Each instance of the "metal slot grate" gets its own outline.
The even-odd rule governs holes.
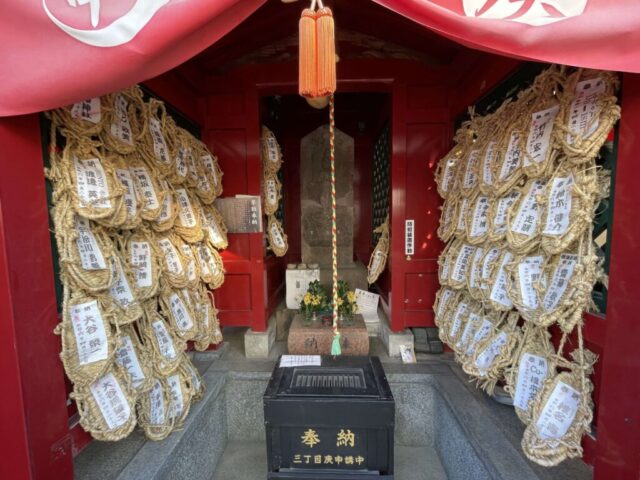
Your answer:
[[[301,389],[365,389],[365,384],[364,375],[361,369],[348,369],[328,371],[324,369],[322,370],[299,370],[295,372],[292,378],[290,386],[296,390]]]

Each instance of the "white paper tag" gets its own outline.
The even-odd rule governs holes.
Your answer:
[[[179,210],[179,218],[181,223],[184,227],[191,228],[196,226],[196,220],[194,212],[189,198],[187,193],[185,189],[177,189],[176,192],[178,202]]]
[[[121,308],[125,309],[135,300],[128,280],[122,267],[120,260],[116,258],[114,261],[114,269],[116,273],[116,280],[108,291]]]
[[[148,242],[131,242],[131,265],[135,275],[136,285],[142,288],[152,286],[151,250],[151,248]]]
[[[568,128],[571,133],[567,133],[567,141],[571,146],[575,141],[574,136],[589,137],[599,127],[598,108],[598,101],[605,91],[606,85],[602,79],[597,78],[592,80],[587,80],[577,83],[575,90],[575,97],[571,105],[569,115]]]
[[[164,254],[165,258],[165,264],[169,272],[175,275],[179,275],[183,273],[183,267],[176,249],[169,239],[165,238],[161,238],[157,242]]]
[[[280,231],[278,223],[274,221],[270,225],[270,235],[271,239],[278,248],[285,248],[285,243]]]
[[[161,223],[165,222],[169,220],[173,211],[173,194],[170,189],[166,181],[162,179],[163,191],[167,193],[165,194],[160,214],[156,221],[156,222]]]
[[[544,256],[531,256],[524,259],[518,265],[518,271],[520,295],[524,306],[529,309],[534,309],[538,308],[538,297],[534,286],[540,277],[544,260]]]
[[[467,213],[469,206],[469,199],[465,197],[460,205],[458,220],[457,224],[456,229],[463,232],[466,231],[466,221]]]
[[[491,367],[496,357],[500,354],[502,349],[507,344],[507,335],[505,332],[501,332],[493,338],[489,344],[478,356],[475,361],[475,365],[478,369],[480,373],[480,376],[485,376],[487,372]]]
[[[208,232],[211,238],[211,242],[215,245],[224,244],[224,239],[221,233],[220,228],[217,221],[214,216],[214,215],[208,212],[205,217],[208,228]]]
[[[162,356],[170,360],[176,359],[176,351],[171,337],[169,334],[163,321],[157,319],[152,325],[159,349]]]
[[[209,266],[211,262],[211,254],[209,248],[202,244],[197,247],[197,251],[201,270],[201,275],[205,277],[211,275],[211,270]]]
[[[273,206],[273,207],[277,206],[278,202],[278,195],[276,181],[272,178],[266,180],[266,198],[267,204]]]
[[[131,416],[131,408],[126,398],[118,381],[112,373],[107,373],[89,386],[93,397],[109,429],[115,429],[125,424]]]
[[[508,212],[511,207],[520,196],[522,194],[518,191],[511,191],[504,196],[498,199],[498,203],[495,217],[493,221],[493,230],[494,234],[501,234],[506,232],[507,226],[506,221]]]
[[[531,123],[530,129],[527,140],[527,155],[524,159],[524,166],[526,167],[534,163],[538,164],[545,160],[549,149],[555,119],[559,111],[559,105],[555,105],[545,110],[533,113]]]
[[[436,313],[436,317],[441,318],[448,304],[455,294],[453,290],[449,289],[445,289],[442,293],[440,297],[439,304],[438,302]]]
[[[150,175],[145,167],[131,167],[131,171],[142,194],[145,203],[144,208],[145,211],[154,210],[158,209],[160,206]]]
[[[170,410],[169,414],[170,418],[174,418],[179,417],[182,413],[184,409],[184,400],[181,386],[180,382],[180,378],[179,374],[175,374],[168,377],[167,381],[170,391],[171,401]]]
[[[76,342],[76,346],[80,365],[85,365],[104,360],[108,358],[109,348],[105,326],[99,310],[97,300],[74,305],[70,309],[71,322]]]
[[[155,157],[162,163],[168,166],[171,162],[168,148],[163,134],[161,125],[158,119],[151,117],[149,123],[149,128],[153,143]]]
[[[197,392],[201,390],[201,383],[199,378],[193,366],[189,363],[187,363],[187,368],[189,371],[191,377],[193,389]]]
[[[165,404],[162,385],[159,380],[156,379],[152,388],[149,392],[149,405],[150,403],[149,422],[152,425],[163,425],[165,422]]]
[[[452,158],[450,159],[445,159],[444,161],[445,163],[443,175],[441,189],[444,192],[448,192],[450,188],[454,178],[454,168],[458,159]]]
[[[488,229],[488,213],[490,204],[488,198],[484,196],[478,196],[473,212],[472,225],[471,223],[470,233],[471,237],[478,237],[484,235]]]
[[[454,315],[450,330],[450,338],[454,338],[461,326],[463,317],[467,314],[469,308],[467,303],[461,302],[457,307]]]
[[[543,439],[560,439],[565,435],[572,423],[576,415],[579,405],[581,396],[579,392],[565,383],[559,380],[556,384],[550,396],[545,404],[535,425],[539,437]]]
[[[133,145],[133,134],[128,115],[128,104],[125,98],[121,95],[117,95],[114,102],[115,112],[114,123],[111,124],[110,128],[110,132],[112,136],[129,145]]]
[[[218,186],[219,180],[217,170],[215,167],[213,157],[210,155],[206,155],[201,157],[202,162],[206,169],[211,175],[215,186]]]
[[[106,263],[102,253],[95,237],[91,230],[89,220],[75,215],[75,225],[77,234],[76,243],[78,253],[80,257],[82,268],[86,270],[97,270],[106,268]]]
[[[175,320],[177,327],[182,331],[187,331],[193,327],[193,321],[190,314],[183,301],[176,293],[172,293],[169,298],[170,305],[171,311]]]
[[[278,144],[276,140],[273,135],[268,135],[266,138],[267,151],[268,157],[268,161],[275,164],[280,160],[279,152],[279,148]]]
[[[467,343],[475,333],[476,326],[480,316],[476,313],[472,311],[469,315],[467,322],[459,339],[455,346],[458,348],[464,348],[467,344]]]
[[[93,158],[82,160],[74,157],[74,165],[76,176],[77,186],[77,191],[82,206],[90,206],[97,209],[104,209],[111,208],[112,204],[109,198],[110,194],[108,185],[105,173],[100,161],[98,158]]]
[[[511,231],[531,237],[535,235],[540,215],[540,205],[536,197],[544,190],[546,183],[542,180],[535,180],[520,205],[517,214],[512,222]]]
[[[468,275],[470,288],[477,288],[479,285],[478,279],[479,281],[478,275],[480,272],[480,262],[484,254],[484,250],[482,247],[478,247],[474,253]]]
[[[199,177],[200,177],[196,163],[191,149],[189,149],[187,154],[186,159],[188,165],[189,175],[193,183],[197,185],[199,184]]]
[[[486,185],[493,185],[493,165],[497,154],[496,148],[497,142],[492,141],[488,143],[483,160],[482,167],[483,183]]]
[[[451,274],[451,279],[457,282],[464,282],[468,273],[468,269],[470,261],[474,253],[475,253],[476,247],[469,245],[465,244],[460,248],[453,270]]]
[[[85,120],[95,124],[99,123],[101,119],[101,102],[99,97],[86,100],[74,104],[70,111],[72,118]]]
[[[375,272],[379,269],[382,264],[384,260],[384,252],[380,250],[376,250],[374,254],[374,255],[370,271],[370,273]]]
[[[446,254],[442,264],[441,268],[439,268],[439,280],[442,285],[448,282],[449,278],[450,267],[452,259],[451,258],[450,250],[447,250]]]
[[[506,282],[507,280],[507,273],[505,269],[506,264],[510,262],[512,258],[512,254],[507,251],[503,256],[499,271],[490,294],[490,299],[495,302],[508,308],[510,308],[514,305],[508,295]]]
[[[129,170],[123,169],[117,169],[116,174],[120,182],[125,189],[124,196],[124,200],[127,211],[128,217],[135,217],[137,210],[137,201],[133,179]]]
[[[509,179],[519,167],[521,162],[522,153],[519,142],[520,142],[520,136],[519,132],[515,131],[511,133],[511,134],[509,143],[505,154],[503,163],[500,170],[499,179],[502,181]]]
[[[529,402],[535,397],[548,373],[548,364],[547,359],[541,356],[525,352],[522,356],[518,371],[516,388],[514,398],[514,406],[522,410],[527,410]]]
[[[187,273],[189,282],[195,281],[197,277],[196,274],[196,261],[190,246],[186,244],[182,244],[181,247],[184,256],[188,258]]]
[[[188,175],[189,171],[187,160],[187,158],[190,154],[190,149],[184,148],[179,148],[176,157],[175,161],[176,165],[176,172],[180,177],[184,178]]]
[[[463,181],[463,188],[470,189],[474,187],[477,183],[478,175],[477,177],[477,172],[480,155],[480,150],[475,149],[470,152],[468,158]]]
[[[574,269],[578,261],[578,256],[574,254],[562,254],[553,274],[549,287],[548,287],[543,300],[543,307],[547,312],[555,309],[568,286],[573,274]]]
[[[282,355],[281,358],[279,368],[286,368],[302,366],[321,366],[321,355]]]
[[[128,335],[121,336],[122,346],[116,350],[116,360],[117,364],[127,369],[128,372],[131,376],[133,387],[137,389],[142,383],[146,377],[143,372],[131,337]]]
[[[479,328],[475,332],[472,339],[469,344],[465,354],[470,355],[475,353],[476,346],[483,340],[488,337],[492,330],[493,325],[490,321],[484,318]]]
[[[570,222],[570,215],[572,204],[572,194],[574,181],[573,174],[566,177],[557,177],[553,179],[549,196],[548,209],[545,227],[543,233],[549,235],[563,235],[568,229]]]

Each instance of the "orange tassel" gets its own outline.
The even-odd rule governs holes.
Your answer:
[[[316,96],[328,96],[336,91],[336,62],[335,39],[335,31],[333,14],[330,8],[326,7],[317,11],[316,18],[317,54],[317,81]]]
[[[299,22],[299,95],[306,97],[313,97],[317,96],[317,45],[316,22],[316,12],[310,9],[304,9]]]

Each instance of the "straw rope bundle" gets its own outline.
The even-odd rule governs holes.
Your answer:
[[[113,282],[108,291],[110,303],[113,311],[112,322],[118,325],[123,325],[131,323],[140,318],[144,314],[142,306],[138,300],[138,291],[135,285],[134,275],[129,270],[124,268],[126,262],[119,251],[112,257],[113,269],[115,273]]]
[[[153,387],[153,368],[150,354],[146,347],[141,341],[135,329],[132,325],[128,325],[121,328],[118,340],[118,347],[115,353],[115,363],[129,374],[131,378],[131,388],[138,394],[146,392]]]
[[[613,72],[597,71],[579,69],[567,78],[561,101],[560,111],[556,119],[554,134],[557,141],[561,146],[563,152],[572,163],[580,164],[596,158],[609,133],[620,117],[620,107],[616,105],[617,99],[615,95],[619,82],[617,75]]]
[[[178,205],[175,192],[166,180],[162,179],[159,182],[161,189],[161,193],[164,197],[160,213],[156,219],[149,223],[152,229],[158,232],[165,232],[173,228],[175,224],[175,221],[178,215]]]
[[[457,211],[456,220],[456,225],[454,233],[458,238],[462,240],[466,238],[466,232],[467,228],[466,223],[469,215],[470,205],[470,198],[464,197],[459,201],[457,203],[458,207]]]
[[[224,268],[221,257],[218,252],[207,244],[207,242],[203,242],[193,246],[196,252],[199,266],[201,280],[208,285],[211,289],[215,289],[222,285],[224,281]]]
[[[125,376],[118,368],[111,368],[89,385],[85,386],[75,385],[74,390],[69,396],[76,402],[80,419],[80,424],[84,430],[91,434],[94,439],[105,441],[117,441],[129,435],[136,426],[135,403],[136,394],[129,385]]]
[[[455,289],[460,289],[466,287],[471,261],[476,251],[476,247],[465,243],[461,243],[457,250],[450,249],[449,252],[451,259],[449,270],[449,278],[448,285]]]
[[[453,255],[459,248],[461,241],[454,239],[447,244],[441,252],[437,260],[438,266],[438,275],[440,286],[448,286],[452,259]]]
[[[469,299],[466,295],[463,294],[459,297],[457,305],[452,304],[449,310],[445,314],[443,321],[443,327],[441,328],[439,333],[441,341],[450,346],[452,345],[462,329],[463,323],[469,311],[470,305],[473,305],[473,300]]]
[[[193,400],[197,401],[201,399],[206,389],[205,385],[199,372],[187,355],[184,355],[180,367],[179,367],[182,372],[183,376],[187,379],[187,383],[191,391]]]
[[[64,284],[94,294],[107,290],[115,281],[115,272],[113,266],[113,258],[115,254],[115,249],[111,240],[103,228],[76,214],[70,207],[68,199],[57,203],[53,210],[53,219],[59,255],[59,261],[61,269],[61,277]]]
[[[270,129],[263,125],[261,132],[261,152],[263,168],[267,172],[274,174],[280,170],[282,162],[282,155],[280,146],[274,134]]]
[[[495,185],[497,181],[497,170],[503,159],[506,147],[504,143],[505,132],[511,127],[515,104],[508,99],[498,107],[494,113],[487,115],[484,123],[485,127],[483,130],[483,143],[484,147],[481,153],[478,169],[478,189],[484,195],[490,196],[495,195]]]
[[[466,280],[466,288],[470,296],[477,301],[483,301],[483,296],[481,287],[482,267],[482,261],[489,245],[484,244],[477,247],[471,259]]]
[[[495,310],[500,311],[510,311],[513,307],[513,303],[508,294],[507,287],[507,279],[508,275],[507,266],[513,259],[513,254],[508,250],[502,249],[494,264],[490,266],[489,277],[486,283],[487,287],[484,291],[485,299],[489,306]],[[484,259],[483,270],[487,265],[488,256],[493,255],[489,251]],[[482,271],[482,280],[484,281],[486,271]]]
[[[550,333],[545,329],[526,322],[523,328],[523,339],[514,358],[514,363],[507,370],[505,374],[506,384],[504,390],[514,398],[514,406],[516,414],[525,424],[529,424],[531,420],[531,403],[536,397],[544,381],[555,373],[555,363],[553,346],[550,341]]]
[[[68,378],[76,385],[86,386],[94,381],[108,370],[113,362],[115,350],[115,336],[110,322],[111,313],[105,310],[98,300],[79,292],[72,297],[69,292],[65,290],[63,303],[62,322],[56,326],[54,333],[61,336],[62,350],[60,357],[63,363]]]
[[[168,321],[173,330],[178,337],[185,341],[194,339],[198,330],[198,318],[199,312],[198,305],[194,303],[194,299],[191,295],[188,289],[175,289],[167,287],[163,289],[159,297],[159,304],[161,312]]]
[[[99,96],[67,106],[49,112],[53,123],[57,125],[64,125],[67,130],[72,132],[76,136],[91,136],[99,134],[102,130],[104,125],[105,112],[109,109],[106,105],[102,105],[102,100]]]
[[[214,247],[219,250],[225,250],[228,246],[228,242],[227,229],[222,216],[214,206],[210,205],[202,206],[202,210],[204,217],[203,224],[207,237],[208,242]]]
[[[200,202],[196,199],[184,188],[179,188],[175,191],[176,195],[178,208],[178,215],[175,222],[174,231],[182,237],[187,243],[196,243],[201,241],[204,237],[204,233],[202,227],[202,218]]]
[[[508,296],[524,319],[535,322],[540,310],[541,304],[539,297],[539,285],[544,284],[546,280],[541,278],[543,271],[543,266],[548,259],[538,248],[537,252],[515,257],[513,261],[505,267],[507,272],[506,281],[506,285]]]
[[[187,259],[186,259],[181,245],[184,243],[181,238],[174,234],[155,235],[155,241],[162,259],[163,258],[161,279],[163,283],[174,288],[185,288],[189,282]]]
[[[154,168],[164,176],[170,174],[173,164],[173,159],[175,155],[172,142],[167,141],[173,133],[173,125],[168,125],[168,121],[169,117],[163,102],[151,97],[145,107],[146,127],[138,143],[138,151],[150,167]]]
[[[459,303],[461,292],[445,287],[441,287],[436,294],[436,296],[433,307],[434,313],[434,322],[436,326],[443,328],[445,315],[448,309],[453,305],[457,305]]]
[[[281,192],[282,186],[275,173],[265,169],[262,187],[262,198],[264,213],[269,216],[275,214],[278,209],[279,203],[282,197]]]
[[[460,167],[458,173],[460,177],[457,182],[458,190],[462,196],[469,197],[476,193],[479,187],[479,169],[482,156],[487,138],[485,134],[487,127],[486,122],[487,118],[476,115],[472,108],[471,113],[471,118],[466,135],[471,137],[467,142],[467,147]]]
[[[196,299],[192,307],[193,309],[198,311],[198,323],[197,332],[194,338],[194,345],[197,351],[203,351],[207,349],[210,344],[214,342],[215,318],[217,311],[213,307],[207,291],[201,288],[193,291]]]
[[[374,233],[380,233],[380,236],[376,245],[370,257],[367,269],[367,281],[369,285],[375,283],[386,267],[389,250],[389,218],[387,214],[384,222],[378,227],[374,229]]]
[[[208,173],[213,191],[216,198],[222,194],[223,190],[222,179],[223,173],[219,166],[217,157],[214,155],[204,146],[204,153],[201,157],[201,159],[204,170]]]
[[[153,300],[145,307],[145,316],[139,321],[140,332],[145,344],[149,346],[153,365],[156,372],[162,376],[169,375],[177,369],[180,361],[180,355],[186,348],[186,343],[175,335],[173,330],[168,327],[166,322],[162,316],[157,312],[157,301]]]
[[[465,146],[461,146],[455,145],[445,157],[438,162],[434,175],[439,195],[446,200],[449,198],[449,192],[457,190],[458,180],[458,171],[461,167],[462,163],[462,156],[465,152]]]
[[[500,244],[496,245],[494,244],[490,244],[484,249],[484,253],[479,266],[479,292],[484,302],[489,302],[489,298],[491,294],[491,283],[492,274],[499,264],[497,263],[501,255],[505,250],[504,245]]]
[[[124,209],[122,209],[125,216],[122,222],[116,222],[119,229],[131,230],[139,227],[142,220],[142,213],[147,201],[141,194],[138,183],[136,182],[135,177],[124,157],[119,155],[110,155],[105,159],[114,169],[117,178],[123,190],[123,199]]]
[[[522,447],[527,458],[542,466],[556,466],[566,458],[582,457],[581,437],[590,431],[593,417],[593,403],[591,397],[593,386],[588,377],[592,372],[597,356],[583,347],[581,329],[578,328],[579,348],[571,354],[573,362],[566,361],[559,352],[557,359],[559,367],[568,369],[546,380],[537,396],[530,404],[531,414],[531,421],[525,430],[522,441]]]
[[[102,142],[108,150],[121,154],[128,154],[134,152],[137,148],[137,143],[145,129],[145,124],[140,125],[140,120],[146,123],[145,109],[142,90],[135,84],[133,87],[102,97],[105,106],[104,127],[100,135]]]
[[[144,220],[153,221],[157,219],[161,214],[166,193],[161,187],[158,181],[159,175],[158,171],[152,167],[147,165],[135,155],[130,155],[127,161],[129,169],[134,180],[139,196],[144,202],[141,208],[141,215]]]
[[[463,325],[459,334],[452,344],[452,348],[455,354],[455,358],[458,363],[463,363],[464,360],[467,354],[467,350],[474,337],[477,330],[480,326],[482,321],[483,308],[480,303],[474,302],[470,307]]]
[[[191,134],[185,130],[176,125],[173,119],[168,119],[167,124],[168,129],[172,132],[170,136],[174,145],[173,149],[174,153],[174,158],[173,165],[167,177],[167,178],[174,188],[185,185],[189,180],[189,157],[193,157]]]
[[[162,272],[160,257],[150,232],[140,229],[132,233],[122,240],[124,247],[126,266],[130,271],[134,279],[134,288],[136,288],[138,293],[138,300],[142,301],[155,296],[159,288],[160,279]]]
[[[470,199],[470,207],[467,211],[467,218],[465,219],[466,237],[468,242],[473,245],[478,245],[485,242],[488,236],[490,223],[489,219],[489,215],[493,201],[491,197],[480,194],[478,194]]]
[[[192,390],[190,386],[190,376],[185,376],[184,371],[178,367],[172,374],[166,376],[163,380],[166,382],[170,399],[169,416],[174,421],[174,429],[180,429],[185,421],[191,406],[192,394]],[[181,355],[179,366],[182,362],[184,355]]]
[[[539,178],[530,180],[521,188],[521,194],[518,199],[508,211],[507,216],[507,228],[505,236],[509,247],[514,253],[525,253],[530,251],[540,244],[540,232],[542,228],[540,219],[542,210],[540,201],[547,184],[547,180]]]
[[[468,374],[477,377],[478,373],[477,367],[474,362],[474,358],[477,352],[478,346],[483,344],[486,339],[496,333],[497,329],[507,316],[507,312],[496,312],[482,307],[480,318],[475,326],[475,329],[466,346],[466,349],[458,354],[458,358],[463,370]]]
[[[192,289],[198,287],[200,284],[200,275],[199,266],[191,245],[186,243],[182,238],[176,235],[172,235],[172,243],[182,255],[182,265],[186,273],[186,281],[185,286]]]
[[[287,235],[285,234],[281,224],[275,216],[269,215],[267,221],[267,236],[270,248],[276,256],[281,257],[285,255],[288,249]]]
[[[489,208],[488,216],[490,220],[490,224],[488,234],[488,240],[493,243],[497,243],[501,241],[505,238],[508,225],[507,222],[507,217],[509,212],[512,207],[520,198],[522,194],[521,189],[516,187],[505,194],[494,199]]]
[[[169,413],[170,398],[168,392],[166,384],[156,377],[153,377],[153,387],[146,393],[139,396],[137,407],[137,413],[138,423],[143,430],[146,437],[153,441],[159,441],[165,439],[173,430],[174,425],[173,418],[170,418]]]
[[[439,226],[437,232],[438,237],[444,242],[448,242],[454,234],[456,229],[457,223],[458,203],[458,199],[454,197],[451,197],[445,200],[441,208],[442,213],[439,222]]]

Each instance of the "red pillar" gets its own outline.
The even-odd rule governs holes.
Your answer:
[[[638,318],[640,310],[640,261],[638,255],[640,251],[640,223],[638,219],[640,166],[638,159],[640,152],[640,75],[625,74],[623,79],[622,112],[620,127],[613,218],[613,225],[606,319],[607,330],[602,359],[602,382],[600,390],[596,457],[594,475],[594,480],[620,480],[640,478],[640,352],[638,347],[640,338],[640,322]]]
[[[0,478],[14,480],[31,479],[64,480],[73,478],[73,472],[63,368],[59,358],[60,341],[52,332],[58,322],[50,242],[39,123],[38,115],[0,119],[0,377],[2,394],[0,398],[0,424],[2,459],[0,463]]]

